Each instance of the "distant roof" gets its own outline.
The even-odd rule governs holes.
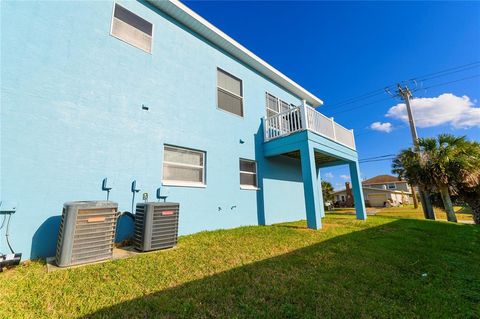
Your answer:
[[[296,95],[300,98],[305,100],[314,107],[319,106],[323,104],[322,100],[317,97],[283,74],[223,32],[186,6],[178,0],[171,0],[167,1],[159,0],[146,0],[156,7],[203,37],[252,68],[264,76],[270,79],[287,90]]]
[[[364,186],[361,188],[365,191],[366,190],[371,190],[377,192],[393,193],[409,195],[412,194],[412,193],[408,191],[394,190],[385,189],[370,187]],[[338,194],[346,192],[346,189],[342,189],[334,192],[331,194]]]
[[[397,177],[389,175],[379,175],[372,178],[366,180],[361,183],[364,184],[371,184],[386,183],[390,183],[402,181]]]

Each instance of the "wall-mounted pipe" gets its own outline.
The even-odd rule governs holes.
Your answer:
[[[163,199],[163,200],[165,203],[168,196],[162,196],[161,193],[161,188],[157,188],[156,193],[156,198],[157,198],[159,202]]]
[[[108,202],[109,198],[109,195],[112,188],[107,186],[107,182],[108,182],[107,178],[104,178],[102,182],[102,191],[106,191],[107,193],[106,201],[107,200]]]
[[[141,190],[136,188],[136,180],[134,180],[131,185],[132,199],[131,213],[134,214],[135,210],[134,212],[135,198],[135,194],[139,192]]]

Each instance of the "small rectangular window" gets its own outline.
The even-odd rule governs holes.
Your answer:
[[[169,184],[183,186],[205,186],[205,153],[201,151],[196,151],[188,149],[170,146],[164,146],[163,175],[162,182],[165,184]]]
[[[111,34],[115,37],[147,52],[151,54],[151,48],[153,32],[153,24],[149,22],[128,10],[117,4],[115,4],[111,28]]]
[[[396,184],[395,183],[392,183],[388,184],[388,189],[396,189]]]
[[[250,160],[240,159],[239,165],[240,171],[240,184],[241,188],[245,188],[256,189],[257,187],[257,173],[256,162]]]
[[[242,81],[230,74],[220,69],[217,69],[217,104],[218,108],[226,111],[243,117],[243,94]]]

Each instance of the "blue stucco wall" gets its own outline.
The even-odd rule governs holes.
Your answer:
[[[279,157],[265,160],[261,150],[262,132],[260,119],[265,115],[265,91],[270,92],[291,103],[300,104],[299,99],[225,54],[148,5],[140,2],[119,2],[124,6],[154,24],[153,54],[148,54],[109,35],[113,2],[106,1],[64,2],[31,1],[27,2],[1,2],[2,33],[1,40],[1,200],[17,203],[17,213],[12,217],[11,244],[28,259],[54,255],[60,213],[64,202],[74,200],[94,200],[106,198],[101,189],[101,180],[107,176],[112,190],[110,199],[119,203],[120,211],[131,210],[130,182],[135,179],[139,188],[153,199],[157,188],[161,186],[163,147],[164,143],[206,151],[206,188],[164,187],[162,191],[168,194],[168,200],[181,202],[180,235],[205,230],[257,224],[259,220],[257,208],[265,203],[265,223],[300,219],[305,217],[300,162]],[[217,66],[244,80],[244,119],[216,109],[216,70]],[[239,186],[239,158],[256,159],[260,169],[261,191],[241,190]],[[131,223],[127,220],[122,220],[119,239],[129,234]],[[8,252],[1,230],[0,252]],[[148,111],[142,110],[142,104],[149,107]]]
[[[271,224],[275,223],[305,219],[305,209],[303,187],[303,181],[301,173],[301,163],[299,159],[294,159],[283,156],[267,158],[265,168],[263,171],[263,185],[265,201],[265,214],[266,224]]]

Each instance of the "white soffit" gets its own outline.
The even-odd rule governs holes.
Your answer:
[[[283,87],[292,93],[305,100],[314,107],[320,106],[324,103],[317,97],[280,72],[240,44],[183,4],[177,0],[147,0],[162,11],[219,47],[279,85]]]

